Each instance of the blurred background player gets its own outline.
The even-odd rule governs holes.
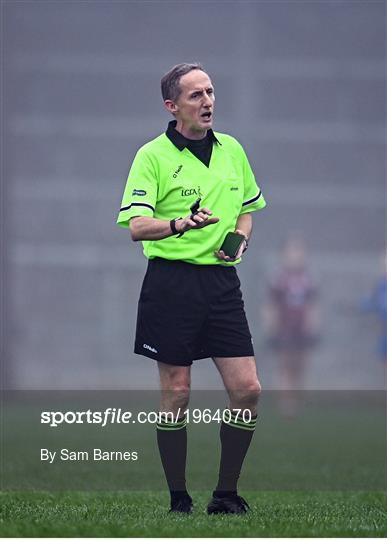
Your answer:
[[[320,330],[320,316],[317,298],[317,287],[311,276],[306,264],[306,252],[304,242],[300,236],[293,234],[286,240],[282,253],[282,261],[279,269],[269,281],[268,288],[268,299],[263,310],[263,321],[268,345],[275,351],[278,361],[279,387],[281,391],[280,407],[283,414],[290,417],[294,415],[298,407],[297,393],[304,388],[305,371],[307,366],[309,353],[316,344]]]
[[[384,377],[385,383],[387,379],[386,375],[387,371],[387,249],[385,249],[381,258],[382,264],[382,274],[374,285],[370,294],[363,301],[361,307],[363,312],[375,314],[378,320],[379,331],[378,348],[379,356],[384,364]]]

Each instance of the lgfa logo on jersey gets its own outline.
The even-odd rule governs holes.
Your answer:
[[[200,186],[196,187],[198,188],[192,188],[182,189],[181,192],[181,196],[185,197],[188,196],[195,195],[201,198],[203,198],[203,196],[200,189]]]
[[[143,190],[134,189],[132,193],[132,196],[145,196],[147,191]]]

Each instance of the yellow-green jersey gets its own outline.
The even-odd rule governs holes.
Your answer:
[[[213,253],[219,249],[227,233],[235,230],[238,217],[242,214],[254,212],[265,207],[266,203],[258,186],[244,150],[236,139],[228,135],[216,132],[212,134],[214,140],[210,162],[208,167],[187,148],[178,147],[163,133],[139,149],[132,164],[128,177],[117,222],[120,226],[128,228],[130,219],[136,216],[146,216],[168,221],[172,219],[189,215],[191,205],[200,197],[200,206],[212,210],[212,215],[219,218],[219,222],[200,229],[193,229],[185,232],[183,236],[173,236],[160,240],[143,241],[144,253],[147,258],[152,259],[156,257],[202,265],[231,264],[220,260]]]

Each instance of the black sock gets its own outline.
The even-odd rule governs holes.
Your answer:
[[[218,483],[213,495],[219,497],[224,497],[237,493],[237,485],[243,462],[248,450],[255,428],[257,416],[252,417],[250,421],[244,422],[242,416],[236,412],[230,411],[230,422],[222,422],[220,431],[221,447],[221,457]]]
[[[175,422],[161,422],[157,423],[157,439],[159,451],[167,482],[171,495],[171,499],[175,499],[183,496],[187,494],[186,487],[185,470],[186,466],[187,444],[186,417],[182,417]]]

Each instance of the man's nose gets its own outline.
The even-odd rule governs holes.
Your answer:
[[[212,105],[212,101],[210,96],[206,93],[204,95],[204,104],[205,106],[209,106]]]

